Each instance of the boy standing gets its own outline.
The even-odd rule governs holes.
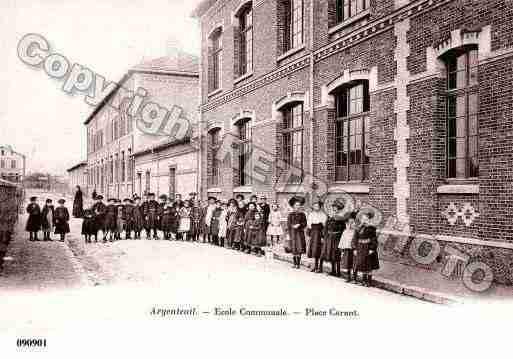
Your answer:
[[[54,214],[55,234],[60,234],[60,242],[64,242],[65,235],[70,232],[69,221],[70,218],[68,210],[64,205],[66,200],[62,199],[58,199],[59,206],[55,210]]]
[[[43,241],[51,241],[50,234],[53,230],[54,207],[51,199],[47,199],[42,211],[41,222],[43,233]]]
[[[30,202],[26,209],[26,211],[29,215],[26,225],[26,231],[29,232],[29,241],[38,241],[37,234],[41,227],[41,210],[39,205],[37,202],[37,197],[34,196],[30,198]]]

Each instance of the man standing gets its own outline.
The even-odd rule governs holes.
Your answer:
[[[183,202],[181,194],[177,194],[176,193],[175,198],[174,206],[177,211],[182,208],[184,203]]]
[[[164,210],[168,201],[168,196],[165,194],[163,194],[159,196],[159,202],[158,221],[158,227],[157,225],[158,230],[162,230],[162,215],[164,212]]]

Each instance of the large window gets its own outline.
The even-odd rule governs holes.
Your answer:
[[[217,157],[220,145],[220,128],[216,128],[209,131],[209,141],[210,153],[211,157],[209,165],[210,169],[210,174],[208,178],[208,186],[216,186],[219,184],[220,170],[220,163]]]
[[[251,123],[250,119],[243,119],[238,122],[237,126],[239,138],[239,146],[238,150],[239,164],[238,172],[239,176],[239,186],[251,185],[251,173],[248,173],[251,166],[250,162],[251,160]]]
[[[253,18],[252,7],[251,3],[239,14],[240,34],[240,62],[239,75],[243,75],[252,71],[253,65]]]
[[[336,0],[336,18],[337,24],[344,21],[361,13],[367,9],[369,5],[370,0]]]
[[[283,20],[282,18],[283,26],[283,44],[282,52],[284,53],[290,50],[298,47],[302,45],[304,41],[304,11],[303,0],[285,0],[281,2]]]
[[[122,151],[121,156],[121,182],[123,182],[123,184],[126,180],[126,166],[125,157],[125,153],[126,152]]]
[[[16,160],[11,160],[11,168],[14,169],[15,169],[17,165]]]
[[[447,178],[475,178],[479,176],[478,141],[478,79],[478,52],[476,47],[470,47],[452,51],[444,57],[447,73],[447,92],[446,96],[447,134],[446,142]]]
[[[302,103],[298,103],[283,110],[283,159],[286,164],[294,167],[303,171],[303,120],[304,116],[303,105]],[[300,183],[302,180],[302,175],[298,178],[291,179],[292,182]]]
[[[211,92],[216,90],[220,88],[221,65],[222,53],[222,33],[221,29],[217,29],[212,35],[210,39],[211,43],[210,52],[209,77],[209,91]]]
[[[369,101],[368,82],[364,81],[341,89],[336,95],[336,131],[335,135],[336,139],[336,158],[335,177],[336,181],[363,181],[369,179],[369,149],[368,145],[370,128],[369,109]]]

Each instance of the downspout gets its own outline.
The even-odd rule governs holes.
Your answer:
[[[314,164],[313,153],[314,137],[313,139],[314,131],[314,6],[315,0],[310,0],[310,24],[309,28],[310,36],[309,40],[310,60],[310,87],[309,91],[310,119],[310,134],[309,138],[310,154],[310,173],[314,173]],[[305,187],[305,191],[307,192],[310,190]],[[312,183],[306,185],[312,187]]]
[[[198,196],[199,199],[202,199],[202,191],[203,169],[202,163],[203,149],[203,117],[202,104],[203,100],[202,96],[203,90],[203,46],[201,45],[200,53],[199,68],[199,87],[198,89],[199,95],[198,112],[199,110],[198,121],[198,143],[197,166],[197,177],[196,184]],[[200,44],[203,40],[203,31],[202,18],[200,18],[200,33],[201,39]]]

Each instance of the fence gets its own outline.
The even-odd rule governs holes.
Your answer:
[[[13,234],[23,200],[24,192],[22,187],[13,183],[5,181],[0,179],[0,271],[1,271],[4,257]]]

